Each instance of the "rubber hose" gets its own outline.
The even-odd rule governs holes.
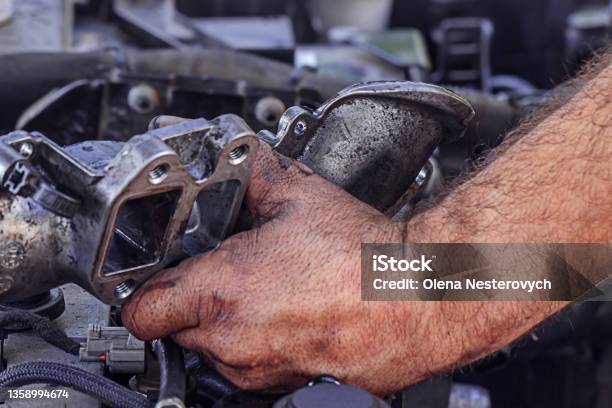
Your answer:
[[[31,329],[40,337],[47,342],[73,355],[78,355],[80,346],[79,343],[71,339],[49,319],[26,311],[13,310],[15,311],[0,312],[0,328],[17,324],[20,328]]]
[[[160,368],[160,381],[159,400],[173,398],[177,398],[183,401],[185,400],[186,386],[186,377],[185,362],[183,352],[181,348],[169,338],[164,338],[155,341],[153,344],[154,351],[157,357]]]
[[[240,390],[230,382],[204,364],[201,357],[197,354],[189,351],[185,356],[186,369],[190,378],[193,379],[196,387],[196,394],[204,399],[210,399],[216,401],[222,398],[235,393]]]
[[[216,398],[221,398],[235,393],[239,390],[235,386],[226,380],[215,373],[209,372],[205,372],[203,373],[199,373],[195,378],[196,383],[198,387],[209,393]]]
[[[55,362],[38,361],[19,364],[11,367],[0,374],[0,390],[4,393],[8,387],[19,387],[32,384],[50,384],[56,386],[68,387],[97,398],[110,407],[123,408],[151,408],[154,404],[143,396],[124,387],[106,378],[67,364],[63,364]]]

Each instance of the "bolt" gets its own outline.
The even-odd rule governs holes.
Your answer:
[[[255,116],[259,121],[267,126],[273,126],[277,124],[282,115],[285,110],[285,106],[283,102],[279,99],[275,97],[264,97],[258,101],[255,107]]]
[[[134,111],[141,114],[147,114],[152,112],[160,106],[161,102],[160,97],[156,89],[155,89],[149,85],[142,84],[131,88],[128,94],[128,106]]]
[[[299,121],[295,126],[294,130],[294,134],[299,137],[303,136],[308,128],[307,124],[303,121]]]
[[[19,151],[21,155],[25,157],[26,158],[30,158],[34,151],[33,145],[29,143],[23,143],[20,147]]]
[[[418,184],[423,183],[428,177],[429,173],[427,169],[427,167],[423,167],[420,171],[415,180]]]

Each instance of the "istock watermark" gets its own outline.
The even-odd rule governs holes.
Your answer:
[[[385,301],[402,300],[577,300],[612,300],[612,286],[609,282],[612,275],[612,246],[603,244],[362,244],[361,283],[363,300]]]
[[[433,272],[430,265],[433,261],[433,258],[429,259],[423,254],[420,259],[405,260],[407,259],[397,259],[392,256],[382,255],[373,255],[373,271],[380,272],[392,271],[395,272],[407,272],[405,271],[423,272],[428,271]]]

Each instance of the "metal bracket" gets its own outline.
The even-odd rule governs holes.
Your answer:
[[[315,111],[297,107],[290,108],[281,118],[278,133],[260,132],[259,136],[275,147],[280,153],[298,159],[323,177],[348,191],[356,197],[382,211],[402,206],[398,202],[409,188],[436,147],[442,143],[453,141],[462,136],[474,112],[469,102],[456,93],[434,85],[408,82],[376,82],[349,87]]]

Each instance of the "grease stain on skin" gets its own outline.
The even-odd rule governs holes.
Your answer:
[[[219,291],[216,290],[212,292],[212,295],[208,303],[208,308],[207,313],[208,317],[207,322],[210,326],[214,326],[224,321],[231,320],[235,312],[235,302],[229,301],[224,298]]]
[[[164,290],[171,289],[175,287],[176,287],[177,282],[180,281],[180,277],[175,279],[169,279],[158,282],[151,283],[144,286],[142,290],[143,293],[148,293],[157,290]]]

